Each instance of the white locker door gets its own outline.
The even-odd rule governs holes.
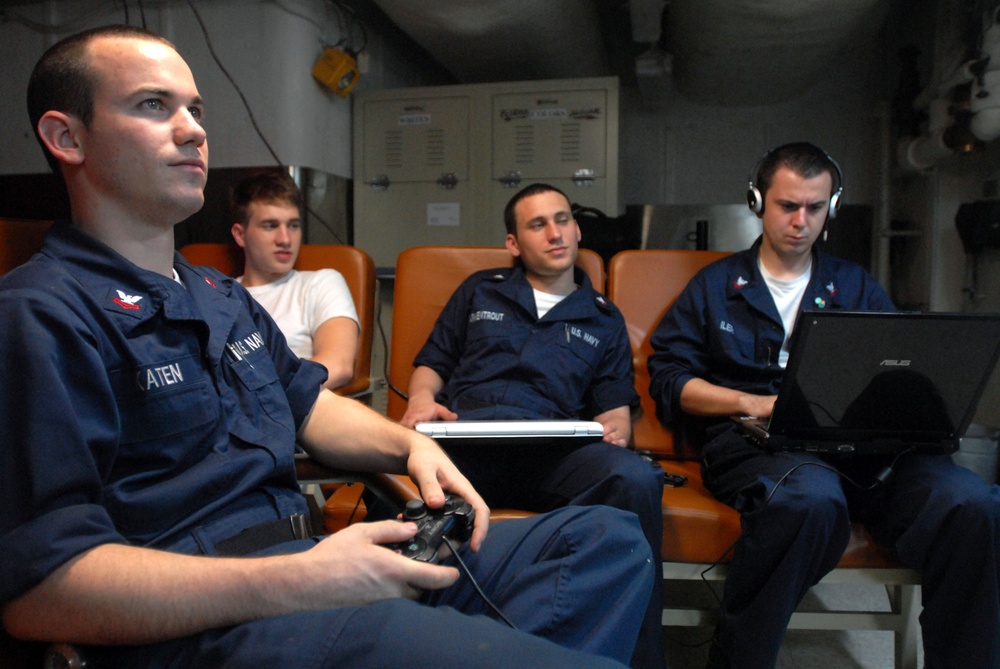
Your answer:
[[[493,160],[491,182],[493,216],[500,221],[505,204],[517,190],[534,182],[544,182],[562,189],[574,203],[599,209],[614,216],[618,213],[607,209],[617,207],[616,197],[609,194],[609,156],[617,161],[617,152],[609,153],[609,123],[617,123],[617,101],[609,98],[616,92],[605,88],[579,90],[560,90],[502,94],[493,95]]]
[[[399,252],[415,245],[463,245],[471,243],[473,202],[470,186],[469,149],[470,100],[468,94],[424,99],[367,100],[360,102],[355,117],[363,126],[359,143],[355,141],[355,155],[360,157],[361,167],[355,178],[355,245],[369,253],[378,267],[394,266]]]

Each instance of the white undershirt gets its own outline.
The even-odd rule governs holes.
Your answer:
[[[549,311],[567,296],[543,292],[533,288],[533,290],[536,306],[537,315],[539,319],[543,318]]]
[[[786,366],[789,354],[789,343],[790,335],[793,331],[797,315],[801,301],[811,276],[811,263],[801,275],[790,280],[779,280],[766,270],[762,261],[758,257],[758,264],[765,282],[768,287],[782,321],[785,334],[778,358],[778,362],[781,369]]]
[[[289,347],[299,358],[310,358],[314,355],[313,339],[320,326],[331,318],[346,317],[358,323],[356,309],[349,289],[343,276],[336,270],[325,268],[313,271],[292,270],[283,277],[270,283],[246,288],[249,293],[267,310],[284,335]],[[236,279],[242,283],[243,276]]]

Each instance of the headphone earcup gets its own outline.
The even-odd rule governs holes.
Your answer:
[[[842,188],[839,188],[832,196],[829,203],[829,209],[828,218],[831,219],[836,218],[837,214],[838,214],[841,203]]]
[[[746,194],[748,207],[756,214],[760,214],[763,210],[764,201],[760,192],[752,183]]]

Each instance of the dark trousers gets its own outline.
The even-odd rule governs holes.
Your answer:
[[[368,605],[274,617],[172,641],[139,647],[83,649],[92,667],[123,669],[219,669],[224,668],[315,669],[440,669],[473,667],[622,668],[632,652],[648,596],[651,565],[647,547],[634,516],[614,509],[573,507],[543,515],[493,524],[481,551],[473,555],[466,546],[461,554],[487,595],[517,627],[517,631],[494,619],[465,576],[450,588],[426,593],[420,602],[392,598]],[[308,549],[315,541],[285,543],[261,554],[285,553]]]
[[[665,667],[662,640],[663,583],[662,578],[662,515],[663,469],[626,449],[602,441],[581,447],[567,448],[554,444],[550,447],[493,447],[485,454],[480,446],[449,451],[449,455],[491,507],[504,507],[543,512],[571,505],[605,505],[636,514],[652,555],[654,570],[650,578],[651,596],[646,604],[641,632],[630,665],[637,668],[658,669]]]
[[[703,478],[714,495],[740,510],[743,533],[735,549],[724,588],[714,659],[732,667],[773,668],[790,616],[808,589],[835,567],[848,543],[851,519],[864,522],[878,542],[894,547],[900,560],[921,573],[923,612],[920,617],[927,666],[932,669],[1000,667],[1000,490],[953,462],[949,455],[905,455],[896,462],[888,481],[866,492],[819,465],[833,466],[865,488],[891,460],[887,458],[822,459],[808,454],[764,453],[731,429],[709,441],[703,449]],[[780,486],[774,485],[791,470]]]

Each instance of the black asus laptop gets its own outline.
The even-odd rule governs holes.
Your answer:
[[[733,418],[756,443],[768,450],[799,450],[841,454],[894,453],[910,449],[923,452],[951,453],[958,448],[958,438],[965,433],[1000,354],[1000,314],[843,312],[817,310],[800,313],[797,333],[772,415],[769,419]]]

